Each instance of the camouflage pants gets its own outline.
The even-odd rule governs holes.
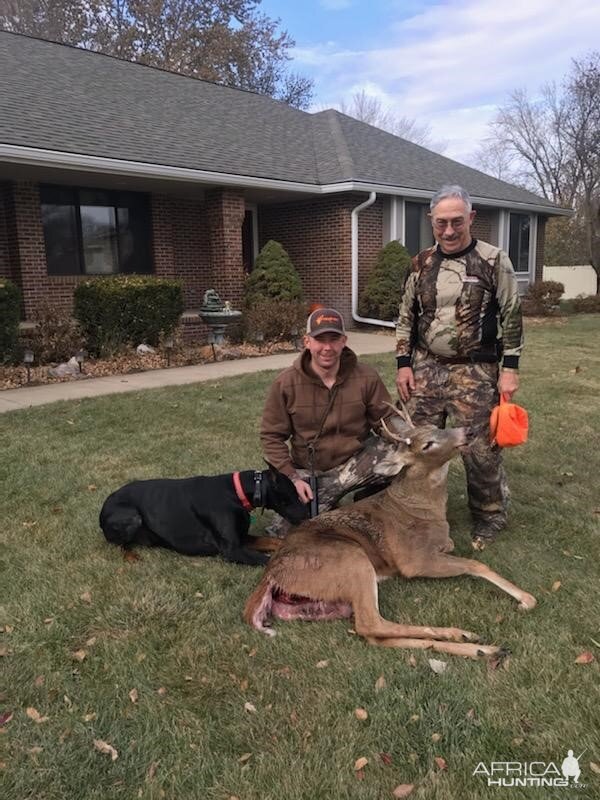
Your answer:
[[[450,419],[454,427],[467,427],[473,436],[469,450],[462,455],[466,473],[469,508],[475,521],[482,520],[499,529],[505,525],[509,495],[500,447],[490,445],[489,430],[489,419],[491,411],[498,401],[497,381],[498,377],[498,366],[494,363],[481,363],[450,365],[441,364],[431,359],[417,356],[413,369],[416,387],[407,405],[414,424],[427,422],[441,428],[445,427],[446,421]]]
[[[318,513],[336,508],[343,497],[353,492],[361,492],[364,496],[381,490],[389,483],[390,479],[374,474],[374,468],[376,464],[394,445],[373,434],[366,439],[362,448],[344,463],[330,470],[316,473],[318,482]],[[290,528],[290,524],[276,513],[273,520],[266,530],[271,536],[284,537]],[[297,468],[298,475],[308,480],[309,471],[302,468]]]

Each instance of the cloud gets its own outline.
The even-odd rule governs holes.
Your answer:
[[[560,81],[570,71],[571,59],[598,47],[597,33],[600,28],[600,5],[584,0],[529,0],[517,3],[499,3],[495,0],[444,0],[428,7],[417,6],[413,14],[397,20],[381,31],[381,47],[342,48],[334,41],[295,50],[294,57],[300,70],[307,65],[316,79],[317,104],[334,105],[361,88],[387,102],[396,113],[417,118],[418,122],[430,124],[435,138],[449,140],[447,154],[466,153],[485,135],[485,128],[496,106],[506,101],[510,92],[517,88],[526,88],[533,96],[548,79]]]

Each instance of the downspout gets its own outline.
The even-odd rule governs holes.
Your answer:
[[[381,320],[363,317],[358,314],[358,216],[359,212],[373,204],[376,200],[377,194],[373,190],[370,194],[368,199],[354,208],[351,213],[351,253],[352,297],[352,314],[353,320],[363,323],[394,328],[396,324],[391,321]]]

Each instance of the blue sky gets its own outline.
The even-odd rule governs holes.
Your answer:
[[[262,0],[261,8],[269,17],[278,17],[295,40],[293,68],[315,79],[314,110],[334,106],[360,89],[378,97],[400,116],[405,115],[430,125],[433,139],[447,141],[446,155],[466,162],[482,137],[497,105],[505,102],[512,89],[525,88],[534,96],[544,82],[561,79],[568,73],[572,60],[600,47],[600,3],[589,0],[388,0]]]

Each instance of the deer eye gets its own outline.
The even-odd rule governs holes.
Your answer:
[[[427,442],[426,442],[424,446],[422,447],[422,451],[425,451],[430,449],[434,446],[435,448],[436,442],[432,440]]]

